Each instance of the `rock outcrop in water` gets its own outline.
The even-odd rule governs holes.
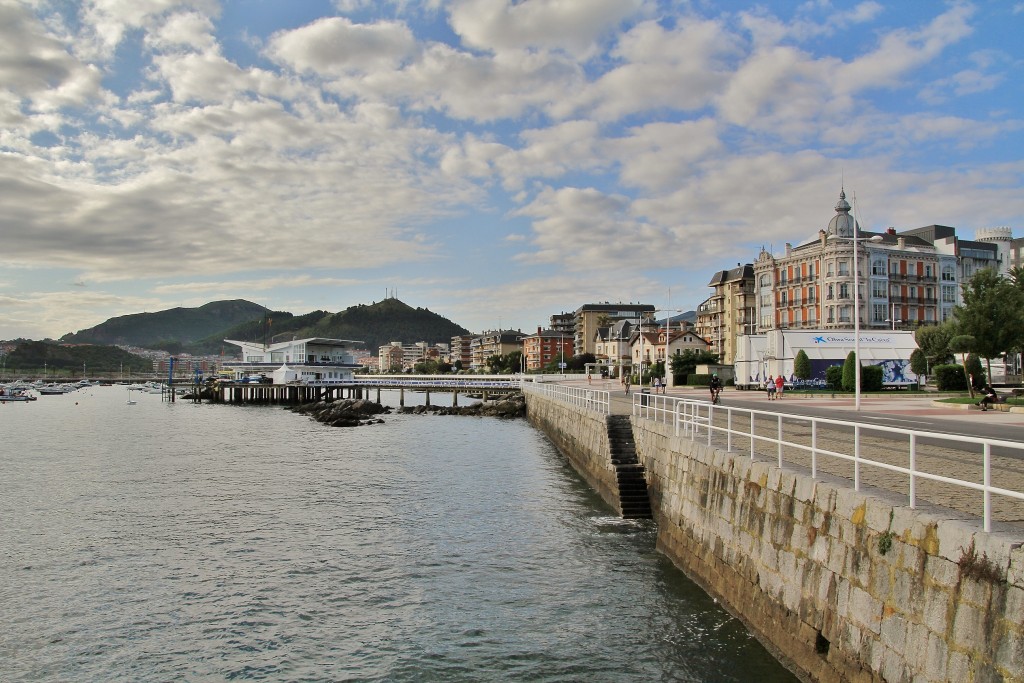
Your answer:
[[[309,416],[322,423],[340,427],[351,427],[384,422],[379,419],[368,419],[376,415],[389,413],[392,409],[379,403],[363,399],[344,398],[331,401],[321,401],[299,405],[291,408],[292,411]]]
[[[322,401],[304,404],[289,408],[294,412],[307,415],[321,423],[341,427],[352,427],[371,424],[380,424],[384,421],[373,416],[391,413],[393,408],[365,399],[344,398],[331,401]],[[479,416],[507,418],[524,417],[526,410],[525,397],[521,394],[514,394],[502,400],[475,404],[463,407],[423,406],[403,407],[396,410],[403,414],[425,414]]]
[[[404,407],[397,411],[404,414],[422,414],[429,413],[441,415],[458,415],[481,416],[505,418],[513,418],[525,416],[526,410],[525,397],[521,394],[513,394],[507,398],[498,401],[481,403],[463,407],[424,406]]]

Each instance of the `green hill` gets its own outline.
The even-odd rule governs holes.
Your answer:
[[[153,313],[133,314],[112,318],[92,328],[65,335],[59,341],[66,343],[115,344],[154,348],[162,348],[177,344],[186,345],[218,334],[241,323],[261,319],[269,310],[262,306],[245,300],[226,300],[209,303],[197,308],[175,308]]]
[[[313,326],[303,329],[300,336],[307,337],[324,337],[363,341],[367,350],[374,352],[381,346],[393,341],[400,341],[407,344],[423,341],[430,343],[450,343],[452,336],[468,334],[468,330],[445,318],[424,308],[413,308],[395,298],[390,298],[371,305],[357,305],[335,314],[324,317]]]
[[[161,349],[174,353],[186,352],[195,355],[234,354],[237,348],[223,345],[225,339],[272,342],[290,338],[324,337],[362,341],[366,350],[375,353],[378,347],[392,341],[446,343],[455,335],[468,334],[466,329],[424,308],[413,308],[397,299],[391,298],[371,305],[357,305],[334,314],[321,310],[297,316],[283,311],[271,311],[265,307],[242,300],[212,302],[198,308],[176,308],[154,313],[135,314],[116,317],[92,328],[63,336],[59,342],[70,344],[118,344]]]
[[[225,348],[224,339],[259,341],[266,338],[268,342],[279,341],[295,336],[308,336],[302,331],[315,325],[322,319],[331,315],[328,311],[318,310],[299,316],[283,311],[270,311],[258,317],[219,331],[201,340],[184,346],[183,350],[194,355],[210,355],[219,354],[223,350],[231,354],[238,349],[232,346]]]
[[[153,372],[152,360],[132,354],[115,346],[91,345],[66,346],[48,341],[20,341],[15,348],[5,359],[5,367],[8,374],[12,376],[25,372],[31,372],[41,375],[44,369],[48,376],[81,377],[84,368],[86,375],[121,372],[129,376],[133,373]]]

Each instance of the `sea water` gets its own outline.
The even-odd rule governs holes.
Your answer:
[[[546,438],[523,420],[425,415],[387,415],[383,424],[344,429],[325,426],[281,408],[172,403],[120,387],[95,387],[26,404],[0,404],[0,680],[7,681],[791,681],[795,680],[742,626],[654,549],[654,524],[620,520],[580,479]]]

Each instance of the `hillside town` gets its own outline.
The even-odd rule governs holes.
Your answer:
[[[884,333],[891,357],[874,360],[906,360],[913,347],[913,331],[950,320],[955,307],[963,303],[962,288],[975,274],[988,268],[1004,276],[1024,264],[1024,238],[1014,238],[1009,227],[977,229],[975,241],[958,238],[954,226],[932,225],[904,230],[864,231],[858,225],[842,188],[831,216],[823,220],[817,234],[798,244],[786,243],[778,254],[763,247],[752,261],[721,269],[709,276],[710,295],[689,312],[658,310],[653,303],[596,302],[580,305],[574,311],[552,314],[547,325],[531,330],[489,330],[478,334],[453,337],[448,344],[396,341],[379,349],[376,357],[364,357],[360,362],[375,372],[411,371],[421,362],[433,360],[471,371],[486,372],[489,359],[521,353],[521,371],[534,372],[547,368],[563,369],[570,358],[593,355],[592,369],[604,375],[618,376],[622,370],[650,367],[687,350],[712,353],[723,368],[757,361],[759,374],[773,357],[764,340],[778,339],[779,347],[792,334],[815,332],[810,338],[860,329],[861,333]],[[768,372],[789,374],[780,363]],[[780,348],[774,359],[793,356]]]

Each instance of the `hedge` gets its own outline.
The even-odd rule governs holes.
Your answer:
[[[935,378],[937,387],[939,391],[963,390],[967,390],[967,380],[962,366],[954,364],[949,365],[940,365],[932,368],[932,373]]]

